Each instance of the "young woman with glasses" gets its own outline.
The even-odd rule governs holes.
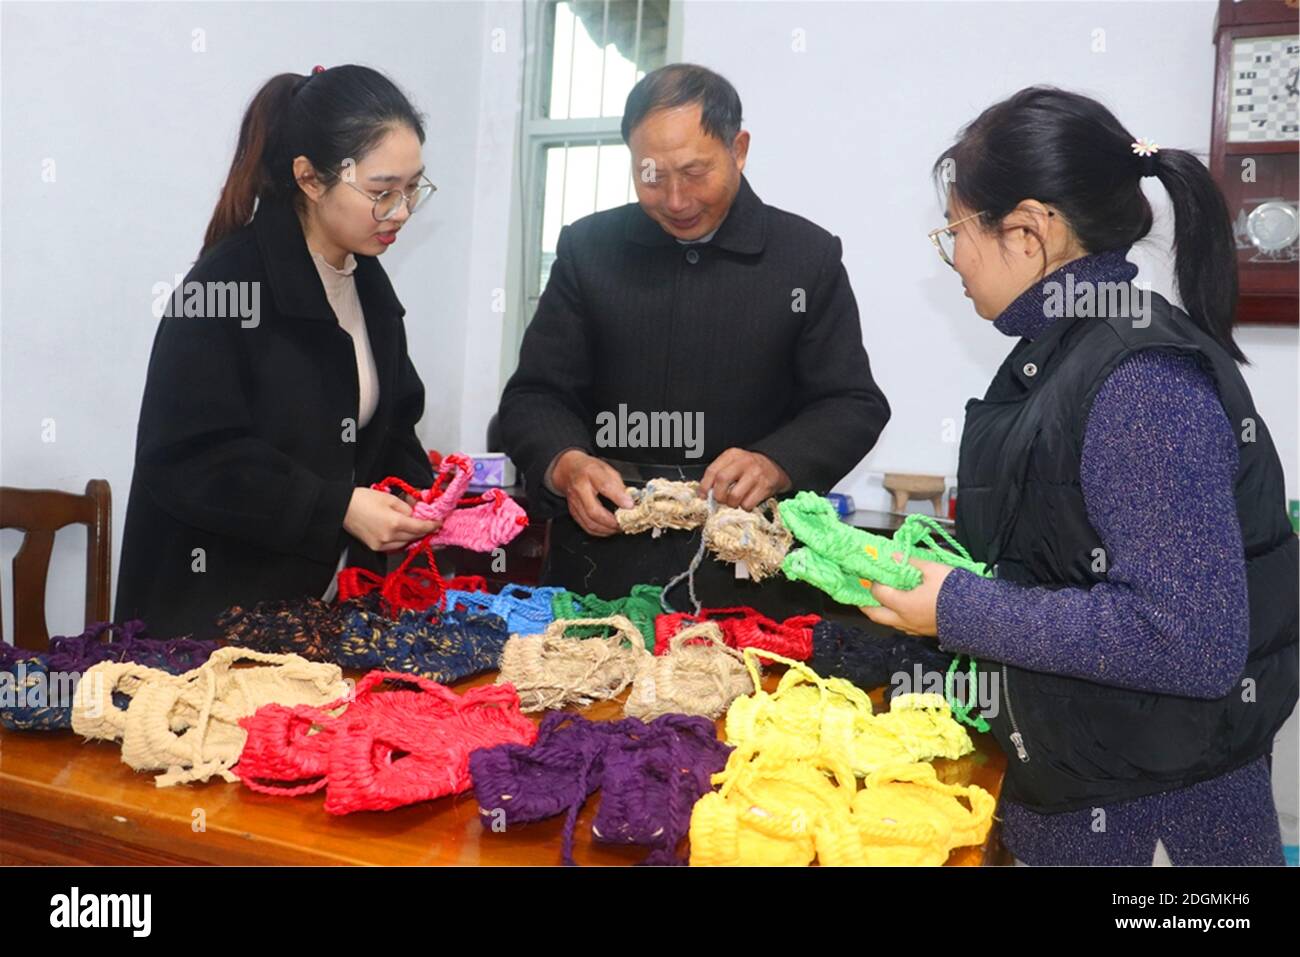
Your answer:
[[[424,388],[408,354],[403,308],[378,260],[436,188],[424,177],[422,120],[404,94],[385,76],[367,67],[347,65],[272,77],[254,97],[242,121],[235,155],[199,255],[157,328],[145,384],[120,566],[115,618],[143,618],[155,635],[209,634],[219,611],[264,600],[331,596],[337,571],[345,562],[383,572],[385,551],[397,549],[438,527],[412,517],[411,503],[368,486],[393,474],[420,488],[432,482],[431,465],[414,428],[424,412]]]
[[[1009,759],[1001,806],[1004,843],[1026,864],[1283,864],[1270,778],[1272,739],[1297,702],[1297,539],[1288,521],[1281,462],[1237,366],[1246,360],[1231,336],[1237,293],[1235,246],[1225,202],[1202,163],[1189,153],[1135,138],[1103,105],[1082,95],[1033,87],[985,110],[939,158],[933,171],[946,192],[948,224],[930,234],[979,314],[1015,342],[983,399],[968,402],[958,462],[957,538],[995,574],[990,578],[921,561],[925,583],[909,593],[875,586],[882,607],[863,611],[879,623],[936,638],[943,649],[975,656],[993,691],[985,715]],[[1181,308],[1133,282],[1137,272],[1125,254],[1152,229],[1152,210],[1139,184],[1152,176],[1168,194],[1174,215],[1175,273]]]

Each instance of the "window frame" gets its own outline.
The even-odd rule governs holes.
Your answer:
[[[546,151],[550,148],[622,144],[621,115],[578,119],[552,119],[542,116],[542,103],[550,88],[549,57],[545,56],[547,23],[550,9],[559,0],[524,0],[525,39],[520,121],[516,145],[516,179],[511,219],[511,240],[507,264],[508,290],[504,332],[502,339],[502,385],[515,370],[524,332],[534,314],[543,289],[534,286],[540,271],[545,208]],[[682,2],[669,0],[665,63],[681,61]],[[606,0],[610,3],[632,0]]]

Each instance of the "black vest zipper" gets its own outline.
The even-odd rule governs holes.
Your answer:
[[[1003,695],[1012,729],[1010,739],[1016,750],[1018,757],[1022,763],[1028,763],[1029,755],[1025,746],[1023,736],[1015,719],[1010,700],[1009,692],[1008,675],[1005,662],[1001,667]]]

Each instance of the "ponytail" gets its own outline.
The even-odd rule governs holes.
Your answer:
[[[271,185],[265,169],[264,158],[271,132],[287,112],[290,99],[306,77],[291,73],[282,73],[269,80],[255,95],[242,120],[234,158],[231,167],[205,234],[201,255],[223,238],[252,220],[256,198],[266,193]]]
[[[283,72],[267,81],[252,99],[242,120],[235,155],[203,240],[200,256],[226,236],[250,222],[257,200],[297,201],[301,191],[293,176],[293,160],[304,155],[314,166],[318,179],[328,188],[335,183],[344,160],[361,161],[391,130],[401,125],[411,129],[423,145],[425,138],[423,119],[403,93],[380,72],[360,65],[342,65],[304,75]]]
[[[1086,96],[1050,87],[1031,87],[989,107],[961,131],[957,141],[940,155],[932,170],[937,183],[946,184],[950,169],[959,171],[949,190],[969,209],[982,211],[981,224],[993,228],[1024,199],[1031,198],[1059,207],[1084,249],[1091,253],[1128,248],[1149,234],[1153,221],[1152,209],[1139,184],[1143,175],[1156,175],[1171,198],[1175,219],[1174,239],[1176,284],[1189,320],[1217,341],[1238,363],[1247,361],[1231,336],[1238,289],[1235,243],[1225,200],[1203,164],[1187,151],[1165,148],[1143,157],[1133,155],[1134,137],[1104,105]]]
[[[1204,165],[1192,153],[1175,149],[1161,149],[1155,156],[1154,171],[1170,197],[1174,214],[1174,242],[1176,283],[1185,311],[1195,324],[1221,344],[1236,361],[1243,363],[1247,360],[1232,336],[1238,292],[1236,250],[1229,212],[1223,196]]]

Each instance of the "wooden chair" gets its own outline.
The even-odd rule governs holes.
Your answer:
[[[87,548],[85,625],[109,620],[111,597],[111,489],[107,480],[91,479],[82,495],[53,490],[0,487],[0,528],[17,528],[25,531],[23,542],[13,560],[14,643],[16,647],[43,651],[49,645],[49,635],[45,618],[46,585],[55,533],[66,525],[79,524],[87,525]],[[0,614],[0,641],[3,637],[3,618]]]

